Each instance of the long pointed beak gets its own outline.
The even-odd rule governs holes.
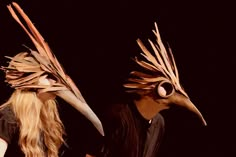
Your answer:
[[[56,94],[58,96],[74,107],[77,110],[81,113],[89,120],[90,120],[95,127],[100,133],[103,137],[104,136],[104,132],[103,127],[101,122],[97,116],[88,105],[86,102],[83,102],[78,99],[70,90],[64,90],[60,91],[57,91]]]
[[[191,102],[189,98],[188,98],[183,95],[176,92],[171,96],[169,98],[172,103],[178,105],[176,106],[180,106],[186,108],[190,111],[194,113],[201,119],[202,123],[206,126],[207,124],[205,120],[200,112],[195,105]]]

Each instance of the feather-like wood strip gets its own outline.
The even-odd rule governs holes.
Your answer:
[[[168,76],[165,74],[165,71],[161,65],[157,62],[156,63],[158,64],[153,64],[158,70],[159,68],[159,72],[160,70],[164,75]],[[149,61],[151,63],[153,62],[150,61],[151,59],[143,53],[140,54],[144,57],[145,57],[145,59]],[[155,59],[154,56],[153,59]]]
[[[157,67],[160,67],[159,63],[157,62],[155,58],[148,50],[144,45],[140,39],[137,39],[137,42],[143,53],[144,53],[143,56],[149,61]]]
[[[44,65],[49,71],[52,71],[50,64],[50,61],[46,58],[42,56],[36,51],[31,51],[31,54],[35,57],[37,61]]]
[[[153,43],[149,38],[148,40],[157,58],[157,60],[160,64],[162,68],[166,71],[167,70],[162,58],[163,56],[161,58],[160,54],[160,50],[161,52],[160,48],[159,51],[156,45],[155,47]]]
[[[162,54],[161,51],[158,51],[157,48],[158,45],[154,44],[150,39],[149,42],[152,48],[156,55],[158,62],[159,60],[160,66],[161,68],[159,69],[163,69],[162,71],[165,76],[168,77],[172,78],[172,76],[168,70],[168,68],[165,62],[165,58]]]
[[[53,58],[51,53],[47,53],[50,51],[47,51],[46,47],[48,46],[45,46],[46,42],[45,42],[43,37],[40,34],[29,18],[24,12],[21,8],[17,3],[13,2],[12,4],[18,12],[22,17],[26,23],[28,27],[31,32],[31,34],[21,22],[17,16],[18,22],[19,23],[21,23],[21,25],[29,36],[31,37],[31,39],[35,45],[39,52],[39,53],[43,53],[41,55],[49,57],[51,59]],[[16,15],[15,12],[14,14]],[[13,12],[13,9],[12,10]]]
[[[16,69],[21,72],[38,72],[43,70],[39,67],[41,66],[27,66],[29,65],[25,66],[24,65],[22,66],[17,66]]]
[[[130,75],[139,77],[152,78],[153,78],[153,75],[150,75],[142,72],[136,71],[132,71],[130,74]]]
[[[28,64],[37,65],[39,65],[38,61],[34,58],[30,56],[26,57],[25,56],[24,60],[27,61]]]
[[[11,85],[16,86],[22,86],[22,87],[30,85],[37,85],[39,81],[39,77],[35,77],[30,80],[26,81],[25,81],[21,83],[16,83],[15,85],[13,84]]]
[[[4,81],[9,83],[10,80],[14,80],[22,76],[24,74],[19,75],[13,74],[9,74],[11,75],[6,75],[6,80]]]
[[[26,70],[30,72],[29,70],[32,69],[32,73],[34,71],[40,71],[41,70],[40,65],[30,65],[18,62],[11,62],[11,67],[6,67],[6,69],[14,69],[20,71],[25,71]],[[20,70],[21,69],[23,70]]]
[[[30,80],[36,77],[38,77],[44,73],[44,71],[38,71],[40,72],[32,73],[32,74],[22,78],[16,80],[12,80],[8,82],[11,84],[17,84],[15,83],[21,84],[22,82]]]
[[[145,84],[157,82],[165,80],[169,80],[164,77],[158,76],[160,77],[156,77],[150,78],[140,77],[140,79],[134,78],[128,78],[128,81],[139,82],[143,84],[147,83]]]
[[[174,67],[174,72],[177,80],[179,83],[179,76],[177,67],[175,61],[171,48],[169,46],[168,50],[169,48],[169,54],[171,55],[171,59]]]
[[[32,85],[28,85],[20,86],[22,85],[14,86],[12,86],[16,89],[43,89],[49,86],[35,84],[30,84]]]
[[[133,82],[143,84],[147,84],[152,82],[149,82],[143,79],[132,78],[128,78],[129,83],[130,82]]]
[[[67,87],[63,86],[59,87],[53,87],[43,88],[40,90],[39,91],[39,95],[40,93],[49,92],[53,92],[60,91],[69,90]]]
[[[155,82],[163,81],[164,80],[169,80],[165,77],[159,76],[158,77],[148,78],[142,77],[143,80],[154,83]]]
[[[37,41],[29,32],[24,26],[19,19],[10,5],[8,5],[8,8],[13,17],[21,26],[29,36],[32,41],[39,52],[42,56],[49,57],[54,64],[51,66],[54,66],[60,62],[56,61],[55,63],[55,58],[53,58],[51,53],[53,52],[49,51],[49,52],[44,49]],[[28,17],[20,7],[15,3],[14,2],[14,7],[16,7],[16,8],[28,25],[29,28],[30,26],[31,32],[32,30],[35,34],[36,35],[40,35],[36,33],[39,31],[34,32],[36,31],[34,29],[38,30],[33,26],[33,25],[29,18]],[[60,66],[59,64],[59,72],[58,73],[64,77],[65,77],[64,71],[63,70]],[[41,38],[39,38],[40,42],[42,42]],[[56,66],[57,68],[58,66],[58,65]]]
[[[6,77],[7,80],[12,79],[16,79],[24,75],[24,72],[7,72]]]
[[[129,89],[125,91],[128,93],[143,93],[144,90],[150,90],[148,89]]]
[[[11,62],[15,61],[13,62],[18,62],[32,66],[38,66],[39,64],[39,62],[32,57],[26,57],[26,56],[23,58],[16,57],[12,58],[14,57],[4,56],[12,61]],[[28,56],[28,53],[27,54]]]
[[[155,22],[155,26],[156,30],[154,31],[152,32],[154,32],[156,36],[156,40],[160,48],[160,52],[162,56],[164,62],[166,66],[166,68],[168,72],[172,82],[172,83],[176,84],[174,83],[178,82],[175,75],[174,74],[170,63],[168,58],[167,52],[163,43],[162,42],[158,28],[157,24]]]
[[[134,59],[136,63],[143,67],[144,68],[154,72],[157,71],[161,71],[161,70],[155,67],[155,66],[148,63],[147,62],[138,60],[138,59],[136,56]]]
[[[124,87],[131,88],[145,89],[152,89],[153,87],[153,85],[142,84],[136,83],[127,83],[123,84]]]
[[[20,20],[13,9],[11,5],[6,6],[8,7],[8,9],[10,12],[12,16],[19,24],[28,35],[32,41],[39,52],[42,56],[47,56],[47,54],[44,50],[35,39],[31,34],[21,22]]]
[[[13,5],[21,15],[25,21],[33,35],[36,39],[36,40],[42,47],[46,53],[50,60],[51,62],[52,60],[54,67],[55,65],[57,70],[58,69],[63,77],[65,77],[65,73],[64,73],[63,69],[57,60],[55,55],[52,52],[50,48],[42,36],[36,28],[29,18],[20,7],[18,4],[13,2],[12,5],[13,3]]]
[[[28,57],[28,60],[24,58],[20,58],[16,57],[12,58],[14,57],[5,56],[6,58],[11,59],[12,63],[14,60],[14,62],[18,62],[26,64],[35,65],[39,65],[39,63],[35,62],[30,62],[33,60],[30,61]],[[31,58],[32,58],[32,57],[31,56]]]

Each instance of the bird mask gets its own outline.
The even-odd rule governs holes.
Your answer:
[[[13,57],[6,57],[11,60],[8,67],[1,66],[1,69],[5,72],[6,76],[6,82],[11,85],[11,87],[15,89],[26,90],[35,90],[39,96],[45,93],[53,93],[61,98],[67,102],[86,117],[86,118],[92,122],[92,123],[101,134],[101,135],[105,135],[103,129],[101,122],[97,116],[88,105],[83,97],[81,93],[71,78],[67,75],[55,56],[44,39],[41,35],[28,17],[17,3],[13,2],[13,3],[7,6],[12,16],[19,24],[27,34],[30,38],[34,45],[36,50],[29,49],[29,52],[22,52]],[[19,13],[27,26],[27,27],[23,24],[16,14],[15,9]],[[39,80],[46,80],[48,83],[41,84]]]
[[[156,22],[155,25],[155,29],[153,32],[156,38],[156,44],[149,39],[149,42],[152,48],[153,52],[150,52],[143,44],[140,39],[137,39],[137,42],[142,51],[141,55],[146,59],[141,60],[136,57],[134,58],[135,62],[143,68],[146,72],[135,71],[131,71],[129,80],[123,85],[127,88],[127,92],[136,93],[140,95],[144,95],[144,93],[148,93],[148,98],[152,97],[152,100],[149,100],[150,104],[145,104],[144,103],[145,107],[138,107],[139,111],[144,118],[149,119],[153,118],[157,113],[164,109],[168,108],[173,104],[184,107],[193,112],[200,118],[204,125],[206,125],[206,121],[204,119],[202,115],[199,111],[191,101],[189,97],[182,87],[179,81],[179,76],[175,61],[172,52],[170,48],[168,48],[168,52],[162,43]],[[145,108],[153,108],[150,110],[145,110]],[[149,105],[152,104],[152,106]]]

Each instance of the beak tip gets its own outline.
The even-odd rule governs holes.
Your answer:
[[[102,128],[100,131],[99,129],[99,133],[103,136],[105,136],[105,134]]]
[[[93,120],[92,122],[95,127],[99,133],[103,136],[105,136],[105,135],[104,131],[103,126],[100,120],[97,118],[98,121],[94,122]]]

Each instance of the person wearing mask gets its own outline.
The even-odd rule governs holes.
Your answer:
[[[65,72],[57,59],[41,35],[21,8],[17,3],[14,2],[7,6],[12,16],[20,25],[30,38],[35,46],[36,50],[28,48],[28,51],[19,53],[13,57],[6,57],[10,59],[8,66],[2,66],[1,68],[5,73],[6,81],[14,90],[9,99],[5,103],[0,106],[0,157],[18,157],[22,156],[29,157],[57,157],[62,155],[63,150],[60,149],[62,145],[67,143],[64,140],[65,130],[58,111],[56,97],[60,97],[86,117],[96,128],[103,137],[104,135],[103,127],[100,120],[88,105],[77,87],[71,78]],[[24,20],[26,26],[21,22],[20,18]],[[22,16],[18,18],[17,14]]]
[[[140,55],[144,58],[136,57],[134,58],[135,62],[143,69],[132,71],[128,80],[124,84],[125,89],[130,95],[129,100],[118,104],[112,105],[107,109],[104,120],[102,120],[104,128],[105,135],[99,146],[100,150],[95,153],[87,153],[86,157],[157,157],[164,133],[165,129],[165,124],[163,116],[159,113],[163,110],[169,109],[173,105],[184,107],[197,115],[205,126],[207,124],[202,115],[191,101],[187,93],[185,92],[180,83],[178,71],[173,55],[170,48],[167,50],[162,42],[158,28],[155,22],[155,29],[153,32],[156,38],[155,42],[149,40],[152,51],[147,48],[139,38],[137,42],[142,51]]]

